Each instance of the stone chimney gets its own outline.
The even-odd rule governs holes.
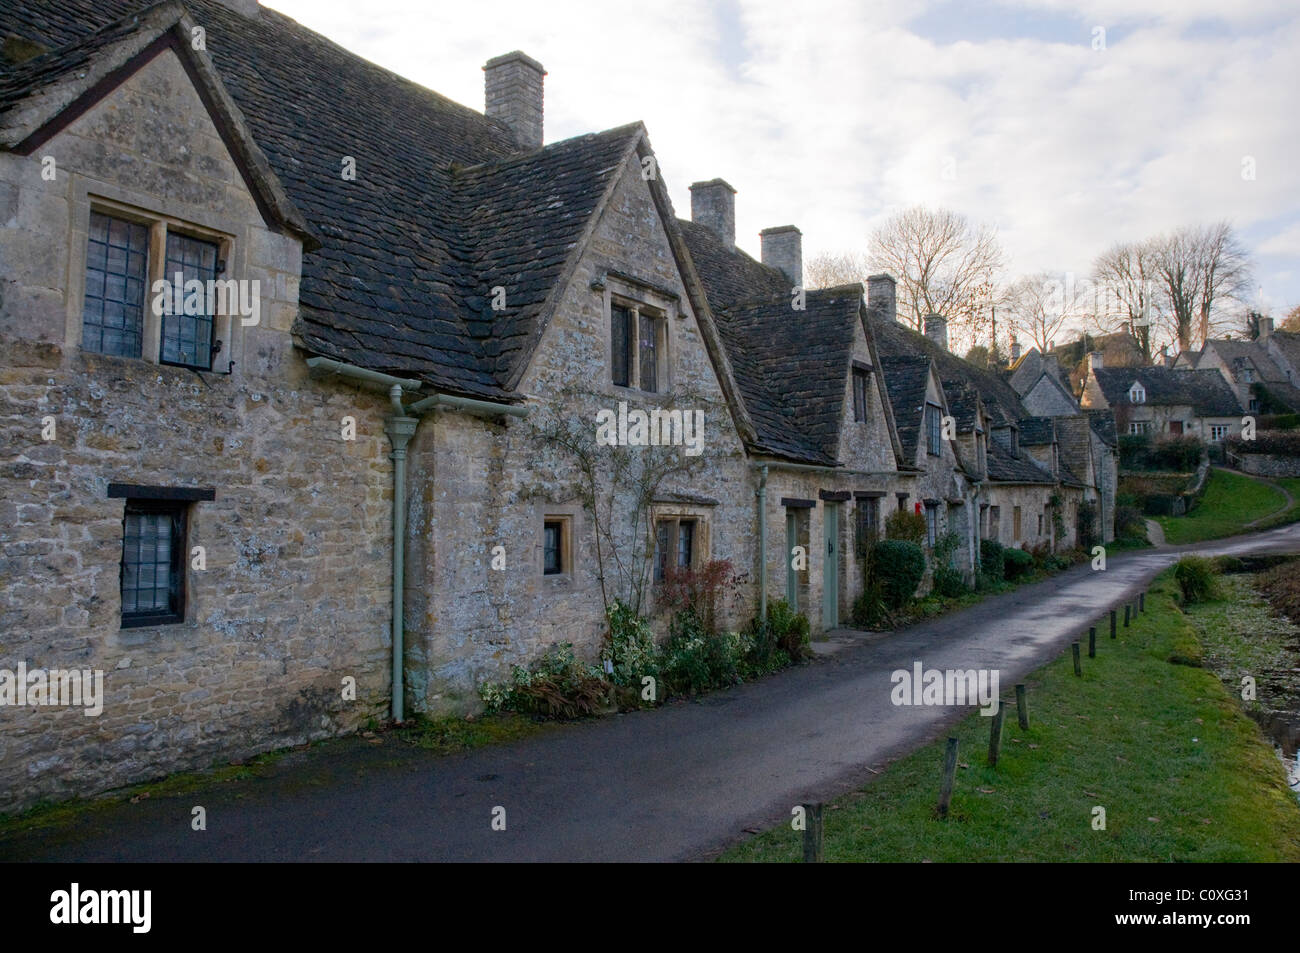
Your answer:
[[[765,229],[760,233],[761,243],[761,259],[763,264],[776,268],[783,272],[791,282],[793,286],[802,287],[803,280],[802,269],[802,233],[794,226],[788,225]]]
[[[948,336],[947,327],[948,323],[946,318],[937,314],[928,314],[924,320],[924,335],[944,350],[948,350]],[[1013,348],[1017,347],[1013,341]]]
[[[250,19],[258,17],[260,5],[258,0],[217,0],[224,6],[245,17]]]
[[[1088,372],[1104,368],[1104,359],[1102,350],[1088,352],[1086,359]]]
[[[1265,341],[1270,338],[1274,330],[1274,320],[1272,317],[1260,316],[1259,321],[1259,326],[1258,341]]]
[[[518,50],[490,59],[485,65],[485,115],[500,120],[508,126],[521,149],[526,151],[540,148],[543,143],[543,80],[546,72],[540,63]]]
[[[1013,363],[1019,360],[1021,355],[1021,347],[1020,343],[1016,337],[1012,337],[1010,344],[1010,354],[1011,362]]]
[[[896,306],[896,280],[886,272],[868,277],[868,287],[867,302],[869,308],[876,309],[883,319],[892,322],[897,321]]]
[[[735,189],[722,179],[716,178],[712,180],[697,182],[690,186],[691,198],[691,220],[710,229],[728,249],[735,249]]]

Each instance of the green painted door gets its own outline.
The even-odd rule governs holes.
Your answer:
[[[795,512],[787,510],[786,531],[787,536],[785,548],[786,583],[786,601],[794,610],[798,612],[798,584],[797,573],[794,567],[794,549],[798,544]]]
[[[829,629],[838,627],[839,583],[839,504],[828,502],[824,504],[824,532],[825,541],[823,575],[823,627]]]

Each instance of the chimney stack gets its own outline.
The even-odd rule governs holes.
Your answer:
[[[1087,353],[1087,370],[1092,371],[1104,368],[1103,352],[1099,350]]]
[[[867,303],[869,308],[876,309],[881,318],[887,321],[893,322],[897,320],[896,309],[896,281],[892,276],[886,273],[869,276],[868,283]]]
[[[1259,329],[1258,340],[1265,341],[1270,338],[1274,330],[1274,320],[1272,317],[1260,316],[1259,321]]]
[[[485,65],[485,114],[490,118],[499,119],[509,127],[521,149],[526,151],[541,148],[543,141],[543,77],[547,74],[540,63],[519,50],[490,59]]]
[[[924,335],[946,352],[948,348],[947,319],[937,314],[928,314],[924,320]],[[1013,341],[1013,354],[1018,351],[1018,344]]]
[[[1020,359],[1021,353],[1021,346],[1017,337],[1012,337],[1010,344],[1010,352],[1011,362],[1014,363]]]
[[[691,220],[708,228],[719,238],[727,249],[735,249],[735,189],[722,179],[716,178],[712,180],[697,182],[690,186],[691,198]]]
[[[793,286],[802,287],[803,280],[802,269],[802,251],[801,232],[794,226],[789,225],[765,229],[760,233],[761,243],[761,259],[763,264],[780,269],[791,282]]]

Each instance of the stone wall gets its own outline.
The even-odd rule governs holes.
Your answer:
[[[1271,454],[1249,454],[1237,453],[1238,467],[1244,472],[1255,475],[1274,478],[1300,477],[1300,457],[1286,456]]]
[[[4,267],[0,321],[0,626],[0,669],[90,669],[104,672],[104,712],[89,718],[80,708],[0,707],[0,811],[21,808],[39,798],[89,793],[345,731],[385,713],[389,688],[390,468],[382,426],[383,396],[312,381],[287,332],[297,304],[300,251],[297,241],[267,229],[175,56],[167,51],[30,157],[0,153],[0,207],[8,216],[0,242]],[[203,372],[157,364],[157,350],[138,359],[98,355],[79,348],[88,211],[102,200],[146,217],[156,214],[220,233],[231,243],[230,277],[260,280],[261,324],[233,329],[227,353],[236,359],[232,374]],[[216,500],[190,504],[187,545],[204,547],[206,568],[186,572],[187,610],[183,623],[121,629],[120,581],[124,500],[107,496],[108,483],[213,488]],[[56,180],[41,179],[42,154],[55,157]],[[342,440],[342,417],[356,418],[356,440]],[[356,678],[356,702],[343,701],[342,679]],[[43,439],[43,418],[54,419],[53,439]],[[185,136],[156,136],[159,129],[184,130]]]

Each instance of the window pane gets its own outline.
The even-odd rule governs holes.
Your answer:
[[[613,383],[622,386],[629,386],[629,353],[631,313],[629,309],[613,305],[611,312],[611,374]]]
[[[693,538],[695,525],[694,521],[682,521],[678,527],[677,552],[677,567],[691,569],[693,552]]]
[[[665,577],[670,541],[671,524],[666,521],[660,521],[656,527],[656,540],[653,564],[654,578],[656,582],[663,581]]]
[[[562,537],[562,524],[558,522],[545,522],[544,527],[544,574],[556,574],[563,572]]]
[[[639,320],[640,350],[640,389],[649,392],[658,392],[657,359],[657,351],[659,320],[642,313]]]
[[[211,368],[211,349],[213,333],[215,304],[206,294],[207,283],[216,278],[217,246],[213,243],[170,232],[167,237],[165,279],[174,285],[179,274],[182,282],[182,302],[186,297],[183,283],[195,278],[203,284],[201,314],[165,314],[162,319],[162,361],[205,369]]]
[[[143,288],[146,276],[148,229],[143,225],[92,212],[89,223],[85,288],[84,292],[82,345],[86,350],[129,357],[140,357],[143,309]]]
[[[853,384],[854,418],[855,422],[863,422],[866,418],[866,382],[867,378],[866,373],[858,369],[853,369]]]
[[[138,613],[167,612],[172,606],[172,546],[173,523],[171,513],[129,513],[125,514],[122,574],[122,605],[124,614]]]

